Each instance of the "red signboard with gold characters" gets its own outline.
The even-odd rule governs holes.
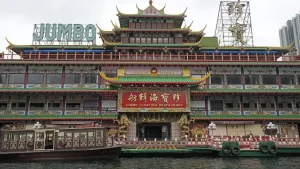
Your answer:
[[[157,89],[152,91],[142,90],[137,91],[133,90],[129,91],[120,90],[119,93],[119,101],[118,108],[119,112],[140,112],[147,111],[152,112],[156,111],[157,112],[161,111],[174,112],[186,112],[190,111],[189,94],[189,93],[186,89],[185,91],[179,90],[168,90],[162,91]]]

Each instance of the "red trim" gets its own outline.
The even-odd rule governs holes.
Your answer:
[[[191,119],[200,120],[204,120],[208,121],[207,120],[211,121],[211,120],[228,121],[242,121],[240,120],[245,121],[300,121],[300,119],[298,118],[250,118],[244,117],[238,118],[232,119],[234,118],[205,118],[207,117],[199,118],[195,118],[191,117]],[[275,117],[277,117],[276,115]]]
[[[24,121],[28,120],[26,121],[37,120],[49,120],[64,121],[76,121],[81,120],[79,121],[95,120],[101,120],[101,118],[77,118],[71,119],[73,118],[68,119],[58,118],[16,118],[18,119],[14,118],[1,118],[0,122],[1,121]],[[103,120],[115,120],[115,118],[103,118]]]
[[[100,91],[94,90],[80,90],[82,91],[74,90],[67,91],[61,90],[63,91],[57,90],[28,90],[25,89],[21,90],[14,90],[13,87],[10,91],[9,89],[7,90],[0,90],[0,93],[116,93],[119,91],[115,90],[109,90],[105,91],[105,90]]]

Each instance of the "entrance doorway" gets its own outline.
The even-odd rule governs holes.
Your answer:
[[[137,136],[139,139],[140,140],[146,139],[149,140],[164,140],[165,138],[169,139],[170,137],[170,124],[138,124],[137,126],[138,130],[137,132]]]

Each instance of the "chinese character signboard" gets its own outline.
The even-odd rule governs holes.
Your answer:
[[[186,91],[180,90],[157,90],[157,89],[152,91],[142,90],[136,91],[131,89],[131,91],[125,90],[120,90],[119,93],[119,100],[118,98],[119,103],[118,106],[119,112],[154,112],[189,112],[190,110],[189,95],[189,91],[185,90]]]

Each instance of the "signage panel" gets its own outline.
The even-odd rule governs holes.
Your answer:
[[[159,91],[155,90],[157,91],[119,91],[119,101],[118,106],[119,112],[188,112],[190,111],[189,92],[185,91],[169,91],[171,90],[163,91]]]
[[[57,42],[63,44],[67,44],[72,43],[80,45],[84,42],[88,43],[95,44],[96,38],[96,29],[95,25],[91,24],[86,25],[78,24],[47,24],[41,23],[43,24],[35,24],[34,28],[33,37],[33,44],[41,44],[39,43],[43,42],[46,44],[56,44],[53,42]]]

